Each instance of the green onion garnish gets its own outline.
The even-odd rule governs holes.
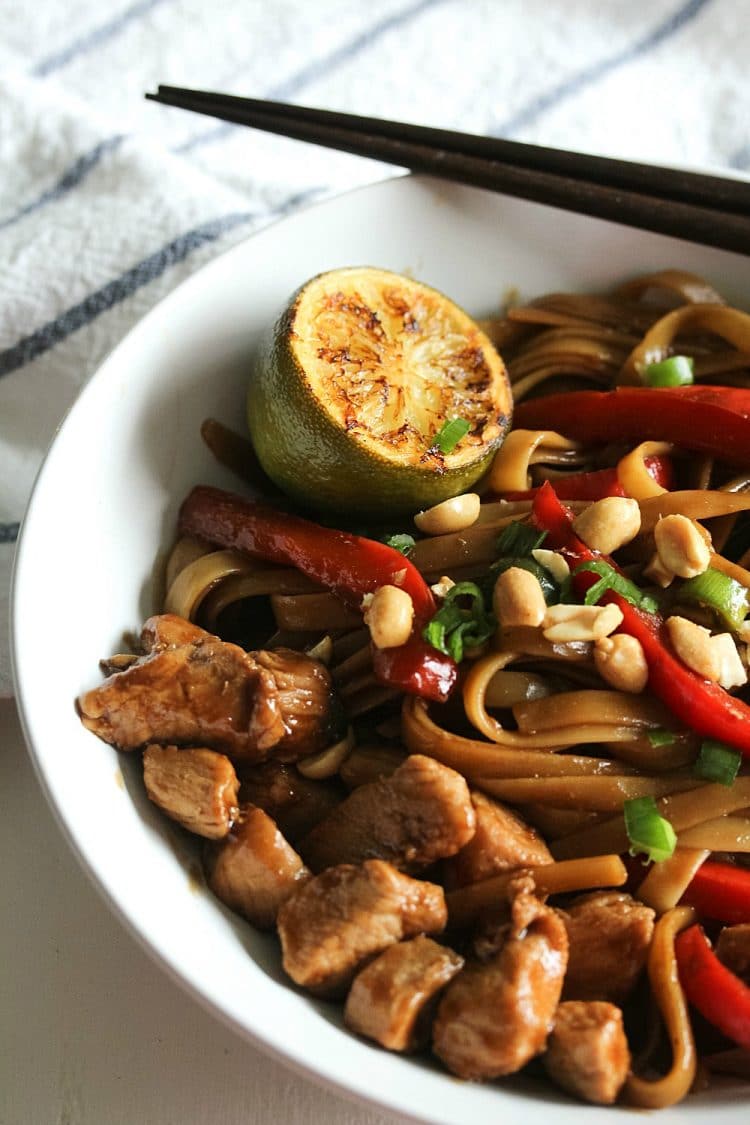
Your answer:
[[[499,537],[497,543],[497,549],[501,555],[508,555],[518,557],[530,555],[532,551],[539,548],[548,534],[522,522],[514,521],[505,528]]]
[[[586,571],[592,572],[600,576],[598,581],[587,591],[584,600],[585,605],[595,605],[607,591],[613,591],[638,608],[648,612],[655,613],[658,609],[658,604],[655,599],[643,593],[637,586],[624,576],[615,571],[613,567],[602,561],[593,561],[583,563],[576,568],[574,575]]]
[[[385,540],[386,545],[400,552],[405,556],[409,554],[415,545],[415,541],[414,537],[407,533],[399,533],[391,536]]]
[[[644,372],[645,382],[652,387],[674,387],[693,384],[694,380],[694,361],[692,357],[683,355],[674,355],[662,361],[650,364],[646,367]]]
[[[457,663],[462,661],[466,647],[475,647],[487,640],[494,632],[496,623],[493,616],[486,611],[484,597],[478,585],[468,581],[458,583],[449,590],[441,607],[423,629],[423,637],[431,646],[453,658]],[[462,604],[457,604],[458,597],[464,600]]]
[[[452,452],[460,441],[464,438],[471,428],[471,424],[464,419],[457,417],[445,422],[433,440],[432,447],[437,447],[444,455]]]
[[[645,854],[650,861],[658,863],[667,860],[673,854],[676,844],[676,834],[671,823],[659,814],[654,796],[646,796],[625,801],[623,808],[626,831],[631,844],[630,855]]]
[[[741,754],[737,751],[716,740],[706,739],[701,745],[699,755],[693,767],[694,774],[703,779],[731,787],[735,780],[741,764]]]
[[[675,739],[674,733],[663,729],[657,729],[647,732],[646,736],[652,747],[657,748],[665,747],[674,743]]]
[[[736,631],[741,627],[748,612],[748,592],[745,586],[718,570],[710,567],[705,572],[682,583],[676,593],[676,600],[697,603],[714,611],[731,630]]]

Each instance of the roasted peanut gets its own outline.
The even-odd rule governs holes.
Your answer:
[[[659,555],[656,551],[643,572],[644,577],[662,588],[668,587],[673,580],[674,574],[664,566]]]
[[[541,585],[535,575],[519,567],[512,567],[498,575],[493,592],[493,609],[498,622],[504,627],[513,627],[517,626],[536,627],[542,624],[547,608]]]
[[[578,515],[573,522],[573,527],[577,535],[591,548],[605,554],[610,554],[633,539],[638,534],[641,524],[640,509],[637,501],[624,497],[607,497],[592,504]]]
[[[555,582],[561,585],[570,574],[570,568],[566,559],[560,553],[543,548],[539,548],[532,551],[532,557],[543,567],[550,573]]]
[[[709,630],[685,618],[675,615],[667,618],[666,625],[669,638],[679,658],[690,668],[705,679],[718,683],[722,670],[721,651],[711,644],[712,639]]]
[[[711,557],[711,548],[705,532],[697,526],[694,521],[681,514],[673,514],[660,518],[653,529],[657,554],[662,567],[670,574],[684,578],[694,577],[702,573],[708,568]]]
[[[727,690],[745,684],[747,680],[747,673],[731,633],[722,633],[711,638],[711,642],[715,652],[719,654],[720,665],[721,669],[718,683]]]
[[[594,645],[594,663],[601,677],[614,688],[625,692],[640,693],[645,689],[648,679],[648,667],[642,646],[637,639],[625,634],[599,638]]]
[[[434,584],[430,587],[434,595],[443,600],[456,583],[449,576],[441,576],[438,582]]]
[[[296,764],[299,772],[305,777],[315,780],[323,780],[333,776],[338,773],[340,767],[354,748],[355,738],[353,728],[349,727],[344,737],[319,753],[299,759]]]
[[[480,496],[475,493],[467,493],[446,500],[416,515],[413,520],[417,528],[426,534],[435,536],[457,532],[472,526],[476,521],[480,512]]]
[[[546,639],[556,643],[597,640],[609,635],[621,624],[623,617],[621,610],[615,605],[598,606],[560,605],[548,606],[543,623],[543,634]]]
[[[411,633],[413,621],[413,604],[411,598],[407,592],[395,586],[385,584],[375,592],[365,610],[364,620],[369,629],[372,640],[376,647],[381,649],[399,646],[405,644]]]

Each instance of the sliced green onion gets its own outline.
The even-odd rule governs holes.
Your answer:
[[[432,445],[437,447],[444,455],[452,452],[460,441],[464,438],[471,428],[471,424],[464,419],[457,417],[445,422],[433,440]]]
[[[548,533],[544,531],[540,532],[535,528],[522,522],[514,521],[505,528],[499,537],[497,543],[497,549],[500,554],[520,557],[531,555],[531,552],[541,546]]]
[[[744,585],[720,571],[710,567],[705,572],[682,583],[676,593],[677,600],[699,604],[714,611],[731,630],[737,631],[743,623],[748,612],[748,590]]]
[[[477,646],[487,640],[495,630],[495,618],[485,610],[484,594],[476,583],[465,581],[456,584],[449,590],[441,607],[423,629],[422,636],[433,647],[459,662],[463,659],[465,649]],[[459,599],[470,599],[470,605],[458,604]]]
[[[694,361],[692,357],[683,355],[674,355],[662,361],[650,364],[645,369],[644,374],[645,382],[652,387],[673,387],[694,384]]]
[[[653,748],[660,748],[674,744],[675,738],[674,733],[663,729],[657,729],[647,732],[646,737]]]
[[[598,581],[587,591],[584,600],[585,605],[595,605],[605,593],[611,590],[638,608],[648,612],[655,613],[658,609],[658,604],[654,598],[645,594],[632,582],[624,576],[615,571],[613,567],[604,561],[593,561],[583,563],[576,568],[574,575],[585,571],[592,572],[600,576]]]
[[[699,755],[693,767],[694,774],[703,779],[731,787],[736,779],[741,763],[741,753],[716,740],[706,739],[701,745]]]
[[[656,802],[653,796],[625,800],[623,808],[626,831],[631,844],[630,855],[645,854],[650,861],[658,863],[667,860],[674,852],[676,845],[676,833],[670,822],[659,814]]]
[[[415,541],[414,537],[407,533],[398,533],[391,536],[385,540],[386,545],[400,552],[405,556],[409,554],[415,545]]]

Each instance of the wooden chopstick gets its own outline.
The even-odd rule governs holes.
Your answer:
[[[148,99],[243,125],[367,157],[436,176],[707,245],[750,254],[750,183],[701,173],[693,173],[456,132],[286,104],[160,85],[157,94],[146,94]]]

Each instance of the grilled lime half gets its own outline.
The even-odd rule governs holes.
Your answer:
[[[420,282],[376,267],[355,267],[332,270],[305,282],[293,297],[261,346],[248,394],[249,427],[255,450],[266,473],[286,492],[312,509],[378,517],[413,512],[468,489],[484,472],[510,426],[512,399],[505,365],[487,337],[463,310],[441,293]],[[455,446],[440,433],[455,418],[465,424],[450,427],[448,435],[467,430]]]

